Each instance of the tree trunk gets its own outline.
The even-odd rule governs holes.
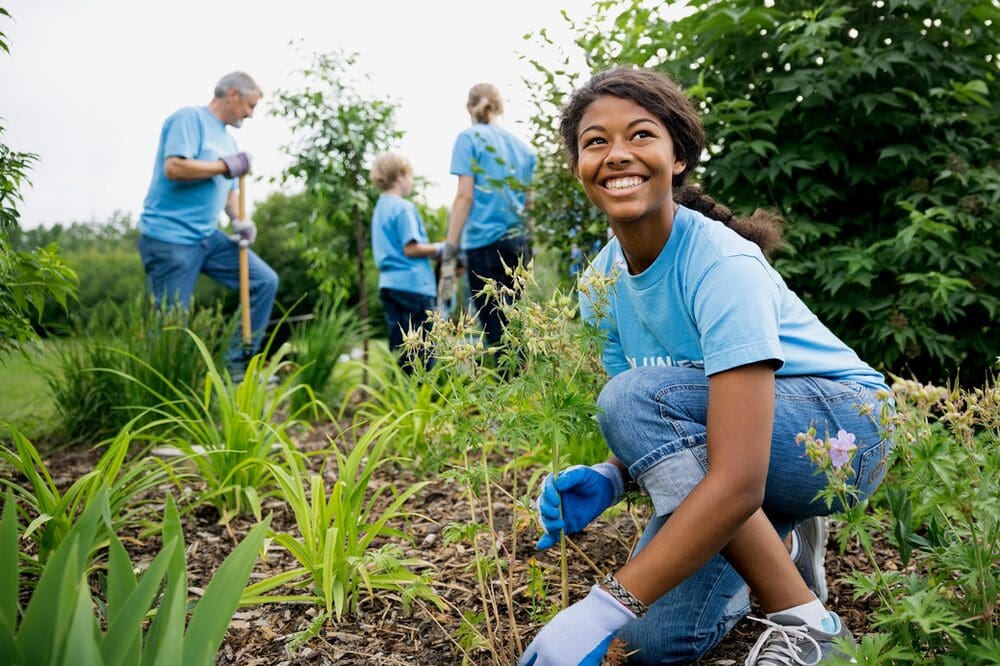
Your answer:
[[[365,275],[365,264],[364,257],[367,244],[364,233],[364,227],[360,212],[356,212],[354,220],[359,292],[359,306],[360,316],[366,333],[362,339],[363,359],[363,372],[361,380],[362,384],[367,384],[367,367],[369,360],[369,343],[367,333],[369,316]]]

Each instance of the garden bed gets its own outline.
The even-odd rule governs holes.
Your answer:
[[[311,603],[269,604],[238,609],[216,659],[219,664],[268,665],[333,663],[348,666],[379,664],[461,665],[462,653],[455,641],[462,629],[458,614],[418,600],[406,614],[400,595],[380,593],[361,602],[358,614],[330,621],[310,635],[306,635],[321,609]],[[400,526],[413,536],[413,543],[404,546],[407,554],[429,561],[434,575],[434,588],[450,607],[473,613],[481,607],[481,596],[473,570],[471,549],[459,543],[446,543],[441,531],[447,523],[468,521],[469,507],[464,487],[436,480],[410,502],[410,509],[421,515]],[[184,519],[189,581],[194,594],[200,592],[224,559],[252,526],[252,519],[238,518],[225,527],[211,508],[191,510]],[[837,556],[834,525],[828,547],[827,570],[830,594],[829,608],[837,611],[858,635],[868,630],[869,604],[850,597],[850,589],[838,579],[855,569],[865,569],[867,560],[859,548]],[[614,567],[621,565],[636,534],[635,521],[624,511],[607,521],[602,518],[575,541],[586,556],[601,566]],[[698,663],[722,665],[741,664],[760,631],[754,623],[744,619],[724,642]],[[73,449],[52,456],[46,461],[57,483],[68,483],[91,469],[97,457],[91,450]],[[558,549],[540,552],[533,548],[534,527],[522,531],[512,570],[523,570],[531,557],[558,572]],[[582,597],[596,576],[586,559],[571,550],[569,565],[572,600]],[[149,563],[161,547],[159,536],[144,538],[134,535],[125,544],[138,568]],[[266,562],[258,561],[250,581],[294,567],[294,562],[284,550],[271,548]],[[413,470],[383,467],[374,484],[391,483],[400,489],[416,481]],[[265,510],[272,514],[272,527],[281,530],[295,529],[290,512],[278,502],[265,502]],[[495,502],[496,526],[501,541],[508,541],[512,507],[507,503]],[[543,623],[520,608],[516,619],[522,640],[529,640]],[[320,428],[299,442],[304,450],[324,447],[330,427]],[[885,561],[883,568],[894,569],[892,550],[884,547],[876,534],[876,551]],[[470,651],[474,664],[493,663],[485,650]],[[555,579],[549,585],[549,604],[559,597]],[[511,639],[509,634],[496,637],[500,645]],[[645,509],[634,508],[640,522]]]

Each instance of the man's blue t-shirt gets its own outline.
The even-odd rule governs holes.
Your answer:
[[[226,130],[225,124],[204,107],[185,107],[168,117],[163,126],[155,161],[152,180],[139,222],[139,231],[144,235],[160,241],[179,244],[195,244],[211,235],[217,227],[219,214],[224,208],[230,191],[238,188],[238,181],[221,175],[205,179],[183,181],[166,179],[163,161],[172,156],[188,159],[213,160],[238,152],[236,141]]]
[[[371,232],[373,256],[379,271],[378,288],[389,288],[433,297],[437,294],[434,274],[429,257],[411,258],[404,254],[403,247],[410,242],[427,243],[428,238],[422,219],[413,203],[396,195],[383,193],[377,201],[371,220]]]
[[[473,203],[462,234],[462,248],[473,249],[486,246],[512,233],[522,233],[524,208],[536,161],[534,151],[526,144],[505,129],[492,124],[478,123],[458,134],[453,146],[450,171],[455,176],[474,176]],[[511,177],[518,185],[511,187]]]
[[[708,376],[739,366],[762,361],[774,361],[777,376],[816,376],[838,381],[853,381],[874,390],[887,389],[883,376],[864,362],[854,352],[823,325],[764,258],[759,247],[720,222],[680,206],[666,245],[652,265],[639,275],[630,275],[618,240],[613,238],[593,261],[581,280],[581,313],[585,320],[594,323],[596,306],[604,315],[599,323],[609,334],[601,362],[611,377],[632,367],[655,366],[680,366],[702,368]],[[607,304],[593,294],[593,274],[618,275],[609,290]]]

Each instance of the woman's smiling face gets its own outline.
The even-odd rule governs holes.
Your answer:
[[[675,157],[673,141],[667,129],[657,117],[633,101],[603,94],[596,98],[586,109],[580,121],[578,133],[578,158],[575,174],[583,186],[589,199],[606,214],[613,225],[637,221],[658,222],[664,214],[668,220],[673,218],[672,178],[684,170],[686,164]]]

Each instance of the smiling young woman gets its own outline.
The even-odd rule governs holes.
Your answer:
[[[557,544],[563,533],[577,533],[620,498],[629,477],[650,497],[655,512],[628,563],[596,585],[585,598],[556,615],[532,641],[519,663],[525,666],[599,664],[613,637],[623,639],[630,664],[691,663],[715,646],[748,611],[750,589],[767,614],[766,627],[746,664],[815,664],[838,651],[834,640],[851,636],[839,617],[824,606],[822,517],[836,508],[814,500],[825,482],[796,442],[796,434],[808,428],[854,433],[857,448],[851,461],[859,499],[866,497],[881,483],[888,446],[878,417],[889,394],[883,377],[830,332],[787,286],[765,257],[780,243],[781,219],[762,210],[741,219],[685,181],[700,160],[706,137],[696,110],[673,81],[654,71],[619,68],[598,74],[573,94],[561,117],[560,129],[571,168],[590,200],[606,214],[615,236],[595,258],[581,280],[581,316],[607,333],[601,360],[611,378],[599,397],[601,430],[613,455],[598,465],[568,469],[545,478],[537,505],[544,530],[539,549]],[[595,277],[614,278],[599,315],[586,285]],[[782,538],[799,533],[799,547],[790,554]]]

